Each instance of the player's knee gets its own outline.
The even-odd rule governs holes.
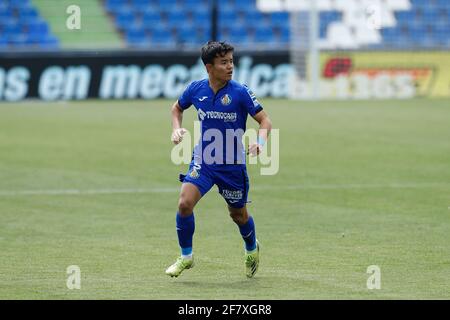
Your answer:
[[[192,214],[194,205],[194,201],[191,200],[186,198],[180,198],[179,201],[178,206],[178,210],[180,214],[180,215],[185,216]]]
[[[239,225],[242,225],[246,223],[248,219],[248,218],[244,211],[230,211],[230,216],[235,223]]]

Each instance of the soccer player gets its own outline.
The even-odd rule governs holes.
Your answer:
[[[194,208],[200,199],[215,185],[227,203],[230,216],[237,225],[245,244],[245,258],[246,276],[250,278],[254,276],[259,267],[259,244],[256,238],[254,221],[246,207],[249,184],[245,161],[245,152],[242,142],[242,136],[246,129],[246,121],[249,114],[259,123],[257,143],[250,145],[247,154],[257,156],[263,148],[272,127],[271,121],[250,89],[232,80],[234,47],[224,42],[210,41],[201,48],[201,57],[209,75],[207,79],[192,82],[172,106],[171,113],[173,130],[171,140],[176,144],[181,142],[186,129],[182,128],[182,113],[192,105],[197,109],[198,117],[201,122],[201,137],[199,143],[194,147],[192,159],[186,175],[180,175],[181,187],[176,218],[176,228],[182,255],[166,270],[166,274],[173,277],[179,276],[183,270],[192,268],[194,264],[192,242],[195,227]]]

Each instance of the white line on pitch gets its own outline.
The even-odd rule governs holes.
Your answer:
[[[38,190],[0,190],[0,196],[6,197],[10,196],[55,195],[94,195],[125,194],[154,193],[175,193],[179,192],[180,188],[120,188],[118,189],[89,189],[85,190],[77,189],[60,189],[48,190],[44,189]],[[266,186],[262,185],[251,187],[251,191],[280,190],[325,190],[334,189],[338,190],[343,189],[376,189],[380,188],[395,189],[408,189],[450,187],[450,184],[446,183],[435,183],[413,184],[415,183],[397,184],[394,183],[390,184],[329,184],[307,185],[290,185],[278,186],[274,185]]]

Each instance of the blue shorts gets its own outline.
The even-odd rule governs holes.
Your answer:
[[[189,169],[186,175],[180,174],[180,181],[184,183],[191,183],[197,186],[202,196],[203,196],[216,184],[220,193],[227,203],[230,206],[234,208],[243,208],[247,202],[247,198],[249,189],[249,181],[247,173],[246,166],[242,164],[232,165],[227,165],[215,167],[196,164],[192,161],[190,164]]]

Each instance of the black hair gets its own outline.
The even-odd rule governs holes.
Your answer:
[[[227,43],[226,42],[208,41],[201,49],[201,58],[204,64],[213,64],[214,60],[215,57],[219,56],[223,57],[224,56],[228,53],[230,52],[234,52],[234,47]]]

